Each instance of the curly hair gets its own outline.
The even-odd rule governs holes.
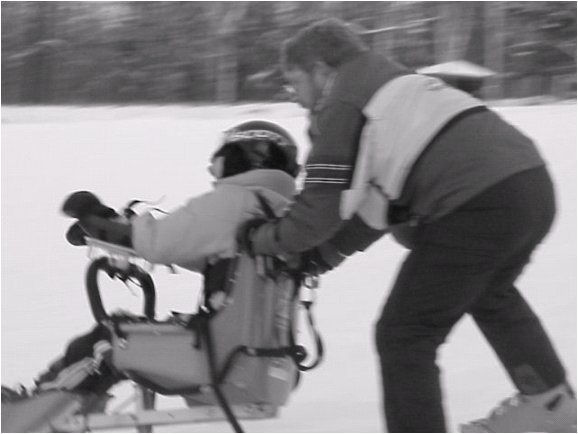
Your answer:
[[[281,52],[281,62],[284,67],[290,69],[297,67],[310,73],[316,61],[322,61],[331,67],[335,68],[355,57],[359,54],[368,50],[367,46],[348,24],[335,18],[330,18],[315,23],[301,30],[294,36],[284,42]]]

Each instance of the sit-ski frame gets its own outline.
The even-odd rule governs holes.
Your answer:
[[[213,422],[224,422],[228,420],[222,409],[215,405],[205,405],[179,409],[155,410],[153,402],[142,399],[144,393],[152,392],[137,384],[135,393],[129,400],[122,404],[118,408],[106,413],[68,416],[52,423],[53,431],[58,432],[86,432],[126,428],[135,428],[140,432],[153,432],[153,426],[191,424]],[[278,416],[278,408],[271,405],[255,404],[231,405],[236,418],[246,420],[254,420],[274,418]],[[131,412],[126,412],[123,408],[135,402],[137,408]]]
[[[91,258],[99,255],[95,255],[94,251],[101,251],[105,253],[105,256],[108,256],[111,264],[120,269],[126,269],[130,263],[135,263],[139,261],[144,261],[149,271],[152,269],[153,265],[138,255],[134,249],[127,247],[107,242],[93,238],[85,237],[86,244],[89,249],[87,255]]]
[[[135,384],[135,394],[110,412],[98,413],[69,415],[54,421],[52,425],[55,432],[88,432],[98,430],[107,430],[119,428],[135,428],[140,432],[152,432],[154,426],[225,421],[230,421],[223,408],[217,405],[197,405],[186,408],[165,410],[154,410],[155,398],[155,393],[141,385]],[[121,270],[128,270],[129,266],[143,260],[148,269],[152,269],[152,265],[139,256],[133,249],[105,242],[97,239],[86,237],[86,243],[89,248],[89,257],[99,256],[94,254],[94,250],[103,251],[113,266]],[[265,419],[277,417],[279,407],[267,404],[248,403],[240,405],[231,405],[230,408],[236,419],[251,420]],[[125,408],[135,403],[135,410],[131,412],[126,412]]]

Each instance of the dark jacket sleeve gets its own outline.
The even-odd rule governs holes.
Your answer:
[[[335,100],[326,102],[323,108],[312,117],[310,131],[312,148],[305,166],[306,174],[303,190],[296,198],[288,213],[278,221],[264,225],[255,232],[252,238],[254,252],[260,254],[278,254],[302,252],[320,244],[334,235],[340,228],[343,223],[339,211],[342,191],[349,188],[361,133],[365,120],[360,110],[352,104]]]
[[[314,273],[322,274],[335,268],[341,264],[345,259],[358,251],[363,251],[387,232],[387,230],[377,230],[367,225],[359,216],[355,215],[353,218],[344,223],[336,234],[331,238],[308,252],[302,259],[307,261],[304,270],[308,270]]]
[[[349,256],[359,251],[364,251],[372,244],[379,239],[385,234],[389,232],[388,230],[377,230],[367,225],[359,216],[355,215],[352,219],[343,224],[339,231],[327,242],[342,256]]]

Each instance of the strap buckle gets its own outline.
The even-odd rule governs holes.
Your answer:
[[[302,291],[300,295],[300,302],[304,307],[308,308],[315,303],[317,298],[317,294],[315,290],[314,289],[316,288],[313,288],[306,286],[309,290],[309,291]],[[304,296],[305,292],[309,293],[308,294],[307,296]]]
[[[303,285],[307,288],[312,290],[313,289],[317,289],[319,286],[319,276],[316,274],[305,274],[303,277]]]

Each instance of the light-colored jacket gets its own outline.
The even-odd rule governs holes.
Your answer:
[[[284,172],[278,170],[258,169],[216,181],[212,191],[191,199],[183,206],[163,218],[156,219],[149,213],[134,218],[132,222],[132,235],[133,245],[136,252],[151,263],[164,264],[175,264],[193,271],[202,272],[207,264],[221,258],[233,257],[237,250],[236,238],[240,225],[250,219],[264,214],[262,207],[257,195],[261,195],[277,215],[281,215],[290,203],[296,188],[294,179]]]
[[[391,80],[379,89],[364,108],[363,112],[367,120],[362,133],[357,160],[350,189],[343,192],[340,212],[343,219],[349,219],[356,213],[370,226],[377,229],[385,229],[387,222],[387,210],[389,201],[400,198],[405,181],[413,165],[437,133],[452,119],[463,111],[485,105],[480,101],[463,92],[445,85],[440,79],[416,74],[409,74]]]

